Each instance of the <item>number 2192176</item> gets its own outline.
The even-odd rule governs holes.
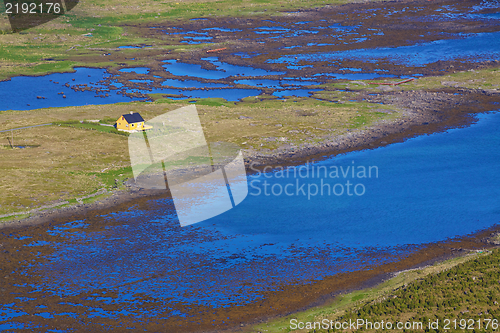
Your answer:
[[[57,14],[61,14],[61,3],[50,3],[40,4],[24,2],[22,3],[16,3],[6,2],[6,9],[5,13],[8,14]]]
[[[472,319],[466,319],[456,320],[444,319],[443,324],[444,324],[443,329],[447,330],[452,329],[472,330],[475,329],[484,329],[488,330],[489,329],[493,331],[498,329],[499,327],[498,319],[480,319],[476,320]]]

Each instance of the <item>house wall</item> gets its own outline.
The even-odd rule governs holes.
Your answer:
[[[124,117],[121,117],[117,120],[116,125],[117,125],[116,127],[117,129],[128,130],[128,123],[125,119]]]
[[[116,127],[117,129],[126,130],[140,130],[144,129],[144,122],[141,122],[129,124],[125,119],[124,117],[120,117],[116,122]]]

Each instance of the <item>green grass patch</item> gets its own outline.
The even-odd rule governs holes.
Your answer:
[[[133,177],[132,167],[127,167],[107,170],[103,172],[88,173],[89,176],[96,176],[107,188],[119,187],[120,184],[127,179]]]
[[[355,117],[354,117],[352,122],[350,126],[352,129],[361,127],[366,126],[372,123],[376,120],[384,117],[388,115],[386,113],[378,112],[374,112],[362,111]]]
[[[225,106],[227,107],[234,106],[234,103],[226,101],[225,99],[219,98],[208,98],[204,99],[198,100],[196,102],[197,105],[214,106]]]
[[[60,122],[54,122],[53,125],[56,126],[61,126],[90,130],[95,130],[100,132],[120,135],[125,136],[129,136],[129,133],[121,131],[119,131],[113,127],[100,125],[99,123],[94,123],[75,121],[62,121]]]
[[[0,223],[3,223],[11,221],[24,219],[29,217],[32,215],[28,214],[18,214],[20,215],[11,216],[0,218]]]
[[[422,322],[426,331],[441,332],[446,319],[469,324],[474,321],[476,329],[478,320],[493,319],[499,320],[500,308],[497,298],[500,292],[500,285],[498,281],[498,269],[500,262],[500,251],[496,250],[489,255],[480,255],[469,261],[438,273],[429,275],[397,290],[391,295],[346,312],[338,321],[363,319],[368,321],[415,322]],[[429,321],[439,321],[441,329],[430,329],[427,325]],[[479,331],[496,331],[492,328],[489,330],[484,328]],[[316,330],[315,332],[328,332],[325,330]],[[365,330],[370,332],[376,330]],[[461,331],[458,327],[456,331]]]

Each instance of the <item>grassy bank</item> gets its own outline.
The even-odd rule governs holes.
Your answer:
[[[403,331],[408,332],[422,331],[431,332],[444,332],[445,319],[457,320],[457,329],[454,328],[454,322],[450,322],[450,332],[464,331],[460,326],[460,320],[467,326],[474,322],[475,332],[493,332],[499,329],[492,329],[492,321],[489,329],[483,328],[488,319],[498,319],[500,315],[500,307],[498,301],[500,286],[498,282],[498,266],[500,262],[500,250],[478,252],[423,268],[401,272],[393,278],[375,287],[340,295],[333,303],[252,327],[251,332],[314,332],[318,333],[329,332],[353,332],[359,329],[323,329],[317,324],[316,329],[294,329],[296,325],[290,325],[291,319],[297,322],[310,323],[326,321],[341,322],[363,320],[372,322],[413,323],[423,323],[423,329],[393,330],[399,332]],[[429,329],[429,319],[432,323],[439,319],[439,329]],[[364,327],[358,331],[369,332],[378,332],[382,331]],[[478,320],[483,324],[482,329],[479,329]]]
[[[113,128],[85,120],[98,120],[110,124],[121,115],[132,111],[138,112],[147,120],[164,113],[191,104],[187,101],[176,101],[161,99],[150,103],[122,103],[110,105],[93,105],[77,107],[53,108],[25,111],[0,111],[1,120],[0,130],[40,124],[42,118],[44,123],[52,123],[52,126],[37,127],[1,133],[0,144],[2,159],[0,170],[4,176],[0,181],[0,215],[27,210],[64,201],[75,202],[75,198],[91,194],[103,189],[110,190],[123,187],[123,181],[131,176],[127,137]],[[345,133],[349,130],[370,126],[381,120],[390,120],[399,116],[398,109],[390,106],[384,106],[389,112],[378,112],[380,106],[362,102],[351,102],[343,104],[316,100],[312,98],[298,98],[285,101],[277,100],[260,100],[252,97],[237,103],[211,99],[197,101],[197,108],[207,141],[212,142],[221,141],[235,143],[248,152],[272,153],[276,149],[284,145],[297,149],[306,144],[316,144]]]

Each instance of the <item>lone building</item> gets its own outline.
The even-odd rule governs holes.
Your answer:
[[[152,128],[153,127],[144,125],[144,120],[139,113],[135,113],[131,111],[130,114],[125,114],[121,116],[118,119],[115,124],[115,128],[119,130],[132,132],[144,130]]]

